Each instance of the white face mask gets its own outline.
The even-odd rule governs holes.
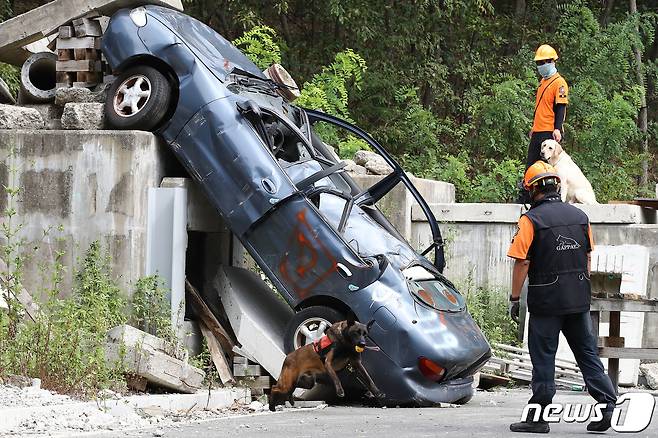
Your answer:
[[[545,79],[549,78],[557,72],[557,70],[554,62],[550,62],[552,63],[547,63],[540,65],[537,66],[537,69],[540,75]]]

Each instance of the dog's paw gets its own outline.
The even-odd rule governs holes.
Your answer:
[[[343,389],[341,388],[337,388],[336,390],[336,394],[339,398],[343,398],[345,395],[345,393]]]

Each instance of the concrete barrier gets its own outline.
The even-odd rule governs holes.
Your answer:
[[[13,220],[14,225],[22,224],[20,235],[26,242],[25,249],[39,248],[27,262],[25,269],[24,287],[37,298],[44,287],[40,265],[52,266],[54,254],[58,251],[65,251],[62,264],[73,267],[94,240],[100,240],[109,250],[113,260],[112,267],[126,289],[145,273],[148,187],[158,187],[163,176],[177,165],[175,159],[154,134],[137,131],[60,131],[0,130],[0,184],[21,189],[14,199],[17,213]],[[74,270],[69,269],[64,274],[62,289],[68,292]],[[11,199],[4,191],[0,197],[0,211],[4,211]],[[50,230],[50,235],[44,238],[44,230]]]

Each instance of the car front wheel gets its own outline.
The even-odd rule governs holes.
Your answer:
[[[108,124],[116,129],[127,129],[152,130],[158,127],[164,120],[170,106],[172,95],[172,86],[164,74],[152,67],[144,65],[140,65],[128,69],[118,76],[110,88],[105,105],[105,111]]]
[[[284,341],[284,347],[287,354],[305,345],[310,344],[323,337],[326,329],[336,322],[346,319],[341,313],[329,307],[321,306],[312,306],[297,312],[290,321],[287,326]]]

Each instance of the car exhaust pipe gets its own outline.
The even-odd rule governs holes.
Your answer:
[[[32,55],[25,61],[21,69],[21,85],[19,97],[19,103],[43,103],[52,101],[54,99],[56,90],[56,67],[57,55],[50,52],[40,52]]]

